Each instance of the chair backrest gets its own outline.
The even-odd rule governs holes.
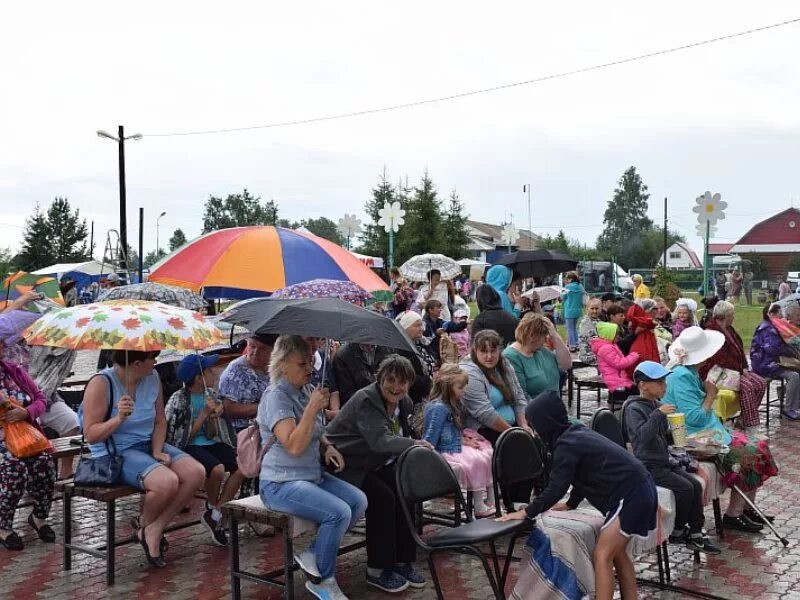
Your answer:
[[[623,403],[622,407],[619,418],[620,418],[620,424],[623,436],[623,440],[627,446],[630,441],[628,434],[626,422],[626,415],[627,409],[634,399],[629,398]]]
[[[500,485],[508,485],[520,482],[533,480],[541,476],[545,469],[541,450],[532,435],[527,431],[518,427],[513,427],[503,432],[496,441],[493,453],[492,464],[493,479]]]
[[[599,408],[594,414],[591,421],[591,429],[624,448],[626,448],[622,427],[612,411],[606,408]]]

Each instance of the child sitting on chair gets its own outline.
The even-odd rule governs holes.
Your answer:
[[[623,422],[635,456],[641,460],[651,474],[656,485],[672,490],[675,497],[676,506],[675,533],[671,538],[685,543],[691,549],[717,555],[721,550],[710,541],[704,530],[703,492],[701,483],[670,458],[667,436],[669,429],[667,415],[676,411],[674,405],[660,403],[666,391],[666,378],[671,372],[654,361],[645,361],[638,365],[633,375],[639,389],[639,395],[630,397],[624,408]]]
[[[486,517],[495,513],[492,479],[492,460],[493,450],[491,444],[473,429],[463,428],[466,416],[461,400],[469,377],[456,364],[443,364],[439,371],[431,395],[432,401],[425,407],[423,439],[431,443],[434,447],[452,467],[462,489],[473,492],[476,517]]]
[[[624,448],[580,424],[570,424],[565,406],[558,392],[548,391],[540,394],[530,401],[526,410],[527,423],[533,428],[552,454],[552,463],[549,482],[545,490],[524,509],[500,517],[498,521],[532,519],[551,508],[555,510],[568,510],[576,508],[584,497],[606,517],[596,544],[593,556],[597,600],[612,600],[615,586],[614,569],[619,578],[622,598],[637,598],[637,586],[634,566],[626,550],[631,535],[646,538],[655,529],[658,503],[656,488],[651,476],[641,462]],[[566,503],[560,502],[571,486],[573,491]]]

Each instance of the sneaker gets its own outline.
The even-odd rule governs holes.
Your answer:
[[[782,412],[783,416],[790,420],[794,421],[796,420],[800,420],[800,411],[792,409],[784,409]]]
[[[728,515],[723,515],[723,527],[750,533],[756,533],[762,530],[762,525],[755,523],[743,515],[736,517],[732,517]]]
[[[381,590],[390,593],[397,593],[406,590],[410,584],[406,578],[390,569],[383,569],[379,577],[372,577],[367,572],[366,580],[368,584]]]
[[[396,565],[393,569],[394,572],[402,576],[412,588],[423,588],[426,584],[426,580],[422,574],[414,568],[413,564],[408,564],[406,565]]]
[[[202,523],[210,533],[212,541],[215,545],[226,546],[228,542],[227,537],[219,522],[218,522],[213,519],[211,510],[205,510],[201,518]]]
[[[712,543],[708,537],[704,535],[701,536],[688,537],[686,540],[686,545],[690,550],[695,550],[709,554],[721,554],[721,549]]]
[[[316,561],[315,555],[307,548],[306,550],[294,556],[294,560],[305,574],[315,582],[321,582],[321,576]]]
[[[315,583],[312,581],[306,581],[306,589],[310,592],[317,598],[321,600],[348,600],[348,597],[340,590],[334,576],[319,583]]]

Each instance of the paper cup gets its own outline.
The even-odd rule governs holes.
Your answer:
[[[669,425],[672,433],[674,446],[681,448],[686,445],[687,438],[685,420],[685,414],[676,412],[667,415]]]

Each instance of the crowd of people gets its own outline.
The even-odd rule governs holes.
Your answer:
[[[396,485],[395,461],[405,449],[417,445],[440,453],[452,468],[463,490],[472,493],[476,519],[506,512],[502,519],[533,518],[551,508],[567,511],[586,499],[607,516],[594,556],[598,598],[612,598],[615,568],[624,594],[635,593],[635,573],[625,549],[630,536],[645,536],[656,526],[656,484],[674,491],[677,509],[674,539],[706,553],[720,552],[703,528],[702,490],[670,453],[667,415],[680,410],[690,434],[706,434],[730,448],[721,466],[725,483],[737,485],[750,499],[777,470],[766,440],[755,435],[767,377],[786,379],[786,418],[800,419],[800,378],[787,359],[798,359],[800,307],[767,307],[753,339],[749,361],[734,322],[734,305],[720,299],[705,313],[701,328],[696,301],[680,298],[673,311],[635,275],[633,299],[610,292],[589,300],[576,273],[567,273],[563,302],[567,333],[566,343],[534,294],[523,297],[519,279],[510,268],[498,264],[488,269],[483,285],[455,284],[433,269],[417,291],[395,272],[390,314],[406,332],[413,346],[398,350],[362,343],[344,343],[308,337],[252,333],[241,355],[228,362],[215,355],[187,355],[175,368],[179,388],[166,399],[155,365],[158,353],[114,351],[109,365],[89,381],[75,422],[65,418],[63,428],[80,427],[94,457],[114,453],[124,458],[120,482],[142,490],[144,497],[136,534],[149,565],[163,569],[169,545],[164,535],[168,525],[202,487],[207,498],[201,520],[214,544],[228,544],[220,507],[239,494],[259,494],[265,506],[318,524],[312,544],[294,558],[309,578],[305,586],[319,598],[345,598],[335,579],[336,557],[344,534],[365,516],[368,584],[391,594],[427,585],[416,565],[416,548]],[[54,542],[55,534],[47,524],[57,467],[47,452],[20,460],[5,448],[0,428],[0,539],[6,548],[20,551],[23,543],[11,526],[19,500],[26,489],[35,503],[27,522],[43,542]],[[598,366],[614,408],[621,409],[633,454],[568,419],[561,392],[575,352],[582,362]],[[552,455],[548,485],[532,500],[533,481],[501,487],[501,498],[494,497],[491,467],[493,448],[502,432],[516,426],[538,436]],[[24,366],[7,358],[0,362],[0,401],[11,398],[16,403],[0,417],[8,423],[23,419],[40,428],[51,403]],[[264,453],[258,478],[246,479],[239,471],[236,454],[237,436],[255,422],[259,427]],[[737,381],[741,413],[733,429],[725,427],[713,411],[720,371]],[[725,526],[752,533],[760,531],[764,521],[733,494],[724,518]],[[20,324],[10,321],[13,311],[0,314],[0,349],[17,347]],[[480,313],[470,320],[467,301],[475,299]]]

